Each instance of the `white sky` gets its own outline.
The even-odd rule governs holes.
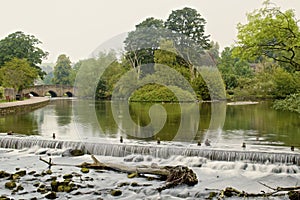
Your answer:
[[[206,34],[211,35],[210,39],[219,43],[222,48],[232,45],[236,37],[236,26],[238,22],[246,23],[246,12],[252,12],[254,9],[262,7],[263,0],[146,0],[62,0],[0,0],[0,5],[1,9],[0,14],[0,39],[2,39],[12,32],[19,31],[36,36],[39,40],[43,42],[42,49],[49,52],[48,60],[44,62],[55,62],[59,54],[65,53],[69,56],[72,62],[87,58],[98,46],[116,35],[133,30],[135,25],[141,22],[146,18],[151,16],[165,20],[172,10],[180,9],[187,6],[196,9],[206,21]],[[291,8],[295,10],[297,19],[300,19],[300,0],[271,0],[284,10]]]

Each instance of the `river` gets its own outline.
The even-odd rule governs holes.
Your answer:
[[[141,140],[148,141],[155,140],[159,137],[161,141],[171,141],[193,143],[199,141],[203,142],[207,137],[214,145],[223,144],[241,145],[244,142],[251,145],[293,146],[300,147],[300,115],[288,112],[276,111],[271,108],[271,102],[259,102],[258,104],[244,105],[227,105],[226,102],[208,103],[191,103],[179,104],[171,103],[159,104],[158,108],[153,111],[151,119],[149,115],[149,109],[154,105],[150,103],[130,103],[128,106],[125,102],[93,101],[85,101],[73,99],[58,99],[50,102],[50,104],[40,109],[27,113],[3,116],[0,117],[0,132],[14,131],[14,132],[27,135],[41,135],[47,138],[51,138],[53,133],[56,133],[56,137],[63,139],[102,138],[118,138],[121,136],[126,140]],[[199,108],[199,117],[194,111]],[[148,125],[147,129],[144,128]]]
[[[9,115],[0,118],[0,152],[1,170],[12,173],[20,169],[33,172],[19,178],[17,184],[23,186],[24,190],[13,192],[0,183],[0,193],[10,198],[17,199],[45,199],[46,193],[38,192],[35,183],[49,185],[53,177],[63,182],[62,175],[71,173],[77,175],[72,180],[79,188],[69,193],[63,192],[57,192],[58,199],[195,199],[206,199],[212,191],[217,193],[229,186],[251,193],[269,192],[273,190],[263,185],[264,184],[274,188],[298,186],[300,179],[300,159],[299,146],[300,116],[293,113],[276,111],[271,108],[271,102],[261,102],[257,104],[241,105],[230,105],[225,102],[205,103],[186,103],[180,104],[162,103],[158,104],[144,103],[132,103],[67,99],[57,99],[51,101],[49,105],[28,113]],[[157,180],[152,181],[139,177],[131,179],[127,178],[127,174],[100,170],[91,170],[86,176],[74,165],[91,161],[90,155],[75,157],[63,157],[64,153],[69,148],[82,148],[93,154],[102,162],[115,163],[131,166],[151,166],[155,164],[159,166],[171,166],[182,165],[187,166],[195,172],[199,182],[194,186],[180,186],[165,190],[159,193],[156,188],[161,187],[165,182]],[[59,164],[51,168],[51,174],[45,174],[48,165],[38,160],[41,157]],[[110,191],[115,189],[119,190],[123,193],[118,197],[113,197]],[[5,134],[9,130],[28,136],[10,135]],[[278,200],[288,199],[287,195],[269,198]],[[211,146],[203,145],[206,139],[210,140]],[[290,146],[295,146],[295,152],[290,151]],[[122,136],[124,140],[122,145],[118,139]],[[243,199],[239,197],[233,197],[228,199]],[[244,141],[246,148],[240,147]],[[266,199],[256,197],[248,199]],[[160,145],[155,141],[160,138]],[[55,132],[56,138],[51,138]],[[201,146],[196,145],[200,142]]]

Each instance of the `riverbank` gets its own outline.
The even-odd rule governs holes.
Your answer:
[[[11,102],[0,103],[0,116],[3,115],[12,114],[21,112],[25,112],[33,110],[44,106],[48,104],[50,100],[49,97],[30,97],[32,98],[21,101],[17,101]]]

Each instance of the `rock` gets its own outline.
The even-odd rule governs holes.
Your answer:
[[[16,187],[16,183],[14,181],[10,181],[5,183],[5,188],[7,188],[11,190]]]
[[[11,199],[4,195],[1,195],[0,198],[0,200],[11,200]]]
[[[12,174],[10,178],[10,180],[15,180],[20,179],[20,176],[17,174]]]
[[[142,156],[137,156],[132,160],[135,162],[140,162],[144,161],[144,157]]]
[[[17,191],[21,191],[25,189],[24,188],[22,185],[18,185],[16,189]]]
[[[111,190],[111,195],[114,196],[118,196],[122,195],[122,191],[118,190]]]
[[[128,182],[121,182],[123,183],[119,183],[118,186],[119,187],[127,186],[131,184]]]
[[[59,185],[57,189],[58,192],[63,192],[64,190],[64,186],[63,185]]]
[[[36,182],[32,185],[35,187],[39,187],[40,183],[38,182]]]
[[[11,176],[12,175],[4,171],[0,171],[0,178],[6,178]]]
[[[89,173],[89,169],[87,168],[81,168],[81,172],[84,173]]]
[[[132,182],[131,185],[132,187],[136,187],[140,185],[136,182]]]
[[[52,192],[54,191],[50,192],[44,196],[46,197],[44,198],[51,199],[56,199],[57,198],[56,193],[57,192]]]
[[[77,149],[68,149],[62,153],[62,156],[65,157],[80,156],[84,155],[84,154],[83,150]]]
[[[72,190],[71,186],[67,185],[68,186],[64,186],[64,192],[67,192],[68,193],[72,191]]]
[[[55,180],[53,180],[50,185],[51,185],[51,187],[52,191],[53,191],[57,192],[58,186],[59,185],[57,181]]]
[[[23,175],[24,177],[27,173],[26,170],[22,170],[15,173],[16,174],[17,174],[22,177]]]
[[[46,172],[46,174],[51,175],[52,173],[52,172],[49,168]]]
[[[31,171],[27,174],[30,175],[32,175],[36,173],[36,171]]]
[[[127,178],[128,177],[129,178],[133,178],[137,176],[139,174],[135,173],[131,173],[133,174],[128,174]]]
[[[64,177],[62,178],[67,179],[72,179],[73,175],[71,174],[66,174],[62,176]]]
[[[289,191],[288,194],[290,200],[296,200],[300,199],[300,192],[298,191]]]

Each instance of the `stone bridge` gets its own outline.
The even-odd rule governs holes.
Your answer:
[[[24,89],[19,93],[22,95],[28,95],[30,94],[34,96],[41,96],[51,95],[51,97],[61,97],[65,96],[72,97],[76,96],[76,90],[73,86],[59,85],[36,85],[29,88]]]

